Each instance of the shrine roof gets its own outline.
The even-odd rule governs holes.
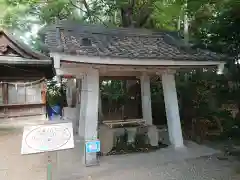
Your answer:
[[[0,29],[0,56],[3,56],[16,57],[28,59],[43,60],[50,60],[50,57],[46,56],[43,54],[35,51],[30,48],[29,46],[22,42],[16,37],[10,33],[5,30]]]
[[[221,61],[226,57],[207,50],[197,49],[187,47],[182,39],[177,32],[155,31],[146,29],[124,28],[111,28],[98,25],[88,25],[80,24],[69,21],[61,21],[60,23],[43,28],[40,33],[49,52],[59,52],[67,54],[76,55],[94,56],[118,58],[137,59],[142,59],[177,60],[184,61],[182,60],[201,61]]]
[[[47,78],[51,78],[54,76],[55,72],[52,65],[53,65],[52,60],[47,56],[41,53],[37,52],[33,50],[27,45],[22,42],[16,37],[14,36],[10,33],[5,30],[0,29],[0,66],[1,64],[0,72],[1,80],[3,76],[4,77],[9,78],[10,76],[19,78],[21,77],[25,77],[26,75],[31,76],[37,77],[38,76],[44,76]]]

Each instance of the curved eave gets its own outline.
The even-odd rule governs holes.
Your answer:
[[[11,67],[19,69],[27,69],[26,74],[28,70],[34,69],[38,69],[39,75],[44,74],[45,76],[45,78],[50,79],[55,76],[56,73],[54,67],[53,68],[53,63],[51,59],[40,60],[36,59],[28,59],[19,57],[1,56],[0,57],[0,64],[2,68],[3,66],[3,70],[7,68]],[[17,75],[9,74],[7,75],[9,76],[13,75],[13,76],[17,77]]]
[[[56,57],[62,61],[69,62],[69,63],[73,62],[80,63],[97,64],[114,65],[126,65],[147,66],[184,66],[188,67],[199,66],[216,66],[220,65],[225,64],[225,61],[217,60],[210,60],[202,61],[194,60],[188,59],[190,60],[182,60],[162,59],[133,59],[121,58],[101,57],[95,56],[91,57],[87,56],[68,55],[63,53],[50,53],[50,56],[54,58]]]

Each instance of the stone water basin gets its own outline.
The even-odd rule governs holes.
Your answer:
[[[127,143],[132,144],[130,143],[134,143],[137,134],[142,135],[146,135],[146,140],[148,140],[150,145],[155,147],[158,146],[159,142],[159,135],[158,130],[156,126],[150,125],[146,125],[145,120],[139,119],[128,119],[126,120],[120,120],[104,121],[102,122],[104,123],[99,126],[99,136],[101,143],[101,151],[103,155],[109,153],[107,152],[111,151],[114,146],[116,146],[116,142],[120,139],[118,138],[122,136],[127,132],[128,136],[127,137]]]

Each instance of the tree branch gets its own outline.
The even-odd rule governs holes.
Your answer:
[[[135,0],[130,0],[128,5],[126,5],[120,8],[121,12],[122,22],[122,26],[124,27],[128,27],[133,25],[133,9],[135,5]]]
[[[106,6],[108,6],[108,9],[110,7],[108,3],[107,5],[106,1],[105,3],[104,0],[100,0],[101,2],[102,3]],[[114,17],[114,14],[111,10],[110,12],[112,17]]]
[[[74,4],[72,0],[69,0],[71,5],[76,8],[81,10],[81,11],[85,13],[90,17],[88,18],[94,17],[98,19],[104,26],[108,27],[107,24],[104,23],[99,17],[92,14],[90,9],[86,1],[84,0],[83,1],[83,3],[85,7],[87,10],[87,11],[84,10],[80,7],[75,4]],[[90,20],[91,22],[91,19]]]
[[[86,1],[87,0],[82,0],[82,2],[85,7],[87,11],[86,11],[88,16],[91,17],[92,17],[92,14],[90,9]]]
[[[152,5],[154,5],[154,2],[153,1],[149,1],[151,2],[143,3],[139,9],[139,18],[137,23],[138,27],[141,27],[145,25],[151,14],[153,10]]]

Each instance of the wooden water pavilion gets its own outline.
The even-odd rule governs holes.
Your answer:
[[[50,52],[50,56],[54,59],[54,66],[57,76],[71,75],[76,78],[77,90],[77,95],[76,108],[72,109],[71,115],[76,121],[74,125],[80,137],[84,140],[96,139],[97,138],[103,139],[107,136],[107,140],[101,142],[103,150],[112,140],[109,135],[107,129],[111,129],[115,124],[136,123],[143,124],[147,127],[151,144],[155,145],[159,142],[158,130],[154,125],[152,119],[152,115],[150,85],[150,78],[158,75],[161,79],[164,95],[165,106],[167,121],[167,126],[170,143],[176,148],[183,148],[184,144],[183,140],[175,81],[175,74],[179,71],[186,71],[197,68],[219,68],[221,71],[224,67],[224,57],[208,51],[186,47],[182,39],[174,33],[160,31],[158,32],[145,29],[121,28],[107,28],[102,26],[92,25],[83,25],[68,21],[59,22],[61,23],[44,28],[41,33],[45,43]],[[142,118],[138,119],[127,119],[120,121],[104,121],[98,126],[99,110],[101,106],[101,100],[99,90],[99,84],[102,79],[113,79],[117,77],[123,77],[126,79],[130,79],[134,78],[139,80],[141,85]],[[101,130],[104,124],[105,130]]]

